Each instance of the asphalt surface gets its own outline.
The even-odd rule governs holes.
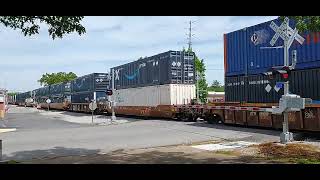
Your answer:
[[[12,107],[6,117],[8,127],[15,127],[17,131],[5,133],[1,133],[0,137],[3,141],[3,160],[29,160],[33,158],[52,157],[74,155],[86,155],[100,153],[108,153],[112,151],[123,149],[133,149],[154,147],[181,144],[188,144],[198,142],[213,140],[229,141],[236,140],[242,140],[258,142],[273,141],[278,141],[280,132],[278,131],[225,126],[223,125],[210,125],[203,122],[181,122],[166,120],[145,120],[125,118],[128,122],[120,124],[113,124],[104,126],[87,124],[72,123],[55,116],[48,115],[44,116],[35,109],[20,107]],[[75,118],[79,117],[79,113],[75,113]]]

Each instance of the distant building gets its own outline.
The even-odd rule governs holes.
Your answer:
[[[224,102],[225,98],[225,92],[220,92],[208,91],[207,102]]]

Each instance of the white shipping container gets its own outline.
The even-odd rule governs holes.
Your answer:
[[[186,104],[190,103],[192,99],[196,98],[196,90],[195,85],[187,84],[169,84],[165,85],[159,85],[142,87],[125,89],[116,90],[113,96],[115,97],[117,106],[148,106],[169,105],[173,105]]]

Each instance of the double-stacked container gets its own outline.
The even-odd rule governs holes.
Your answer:
[[[272,79],[262,74],[268,72],[272,67],[284,65],[283,48],[264,48],[271,46],[270,42],[275,33],[270,27],[271,21],[270,21],[229,33],[224,35],[224,53],[225,75],[225,100],[228,102],[266,103],[277,103],[283,94],[283,87],[275,85],[281,81],[281,77],[278,75]],[[296,67],[289,77],[290,83],[290,92],[300,95],[307,98],[312,98],[314,103],[320,100],[319,86],[320,82],[319,78],[320,72],[320,33],[306,32],[300,34],[306,39],[302,45],[294,41],[289,51],[290,55],[290,65],[292,49],[297,51],[297,62]],[[283,46],[283,41],[280,37],[274,46]],[[280,19],[275,19],[274,21],[279,27],[282,23]],[[290,27],[294,29],[295,23],[290,19]]]
[[[195,56],[193,52],[175,51],[167,51],[167,52],[144,58],[119,66],[111,68],[115,73],[115,87],[116,91],[113,95],[117,103],[117,107],[116,109],[117,113],[128,115],[149,116],[171,116],[171,106],[179,104],[187,104],[191,102],[191,100],[195,98]]]

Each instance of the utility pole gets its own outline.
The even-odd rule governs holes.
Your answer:
[[[192,36],[194,36],[194,34],[192,34],[192,30],[194,30],[192,27],[192,23],[196,22],[195,21],[191,21],[190,19],[189,23],[188,34],[187,33],[188,38],[187,36],[188,42],[188,51],[191,51],[192,49]]]
[[[189,56],[190,56],[190,52],[192,52],[192,37],[196,34],[192,34],[192,30],[194,30],[194,28],[192,28],[192,24],[197,21],[191,21],[191,20],[188,22],[189,24],[187,37],[188,41],[188,49],[187,51]],[[196,97],[198,105],[200,103],[199,94],[200,90],[199,85],[199,81],[201,78],[201,77],[200,73],[196,70]]]
[[[112,69],[112,91],[113,95],[111,103],[112,107],[111,106],[112,110],[112,115],[111,119],[112,121],[116,120],[115,111],[114,112],[115,100],[115,93],[114,95],[115,91],[114,84],[115,82],[114,77],[115,79],[114,74],[114,69]]]

